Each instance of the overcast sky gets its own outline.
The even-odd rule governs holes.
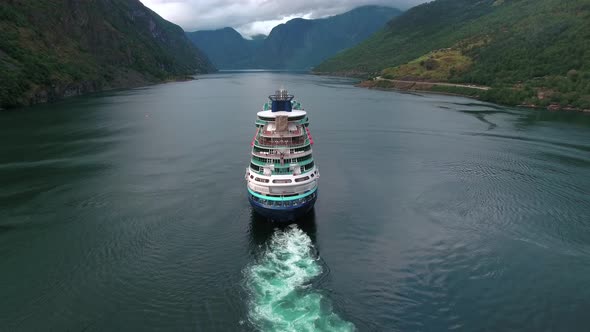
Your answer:
[[[236,29],[247,37],[257,34],[268,34],[273,27],[296,17],[311,18],[319,18],[339,14],[359,6],[368,5],[383,5],[400,8],[404,10],[427,0],[140,0],[147,6],[166,19],[179,25],[186,31],[191,31],[222,28],[228,26]]]

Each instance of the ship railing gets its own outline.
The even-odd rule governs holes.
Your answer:
[[[312,150],[311,149],[307,151],[295,152],[288,152],[283,154],[282,156],[286,159],[290,159],[302,157],[312,154]],[[254,151],[251,153],[255,156],[263,158],[279,159],[281,157],[281,153],[277,152],[257,152]]]
[[[293,174],[293,171],[289,168],[272,170],[270,174],[264,174],[264,173],[263,169],[258,171],[251,168],[250,167],[250,171],[257,174],[262,175],[289,175]],[[313,167],[307,170],[301,167],[300,174],[297,175],[303,175],[309,173],[313,171]]]
[[[296,137],[301,136],[305,133],[299,128],[297,130],[284,132],[285,133],[280,132],[264,130],[260,133],[264,136],[275,138],[284,137],[286,138],[291,137]]]
[[[317,184],[313,182],[304,185],[288,186],[276,186],[272,187],[262,186],[251,183],[249,185],[250,189],[251,189],[262,194],[273,195],[291,195],[294,193],[303,193],[316,188]]]
[[[280,200],[270,200],[253,196],[252,197],[253,200],[262,205],[269,207],[296,207],[307,203],[311,201],[316,198],[317,192],[312,193],[303,197],[294,199],[287,196],[279,196]]]
[[[251,159],[258,162],[269,163],[280,163],[282,164],[297,163],[312,159],[311,153],[299,156],[289,155],[267,155],[261,156],[253,155]]]
[[[264,162],[253,159],[251,161],[253,164],[261,167],[272,166],[278,168],[285,168],[296,167],[293,165],[300,166],[304,166],[309,164],[313,162],[313,158],[311,158],[301,161],[294,161],[286,162],[286,161],[281,164],[280,162],[276,162],[272,163]]]
[[[309,120],[307,116],[302,119],[298,120],[295,121],[296,124],[303,125],[307,125],[309,122]],[[273,122],[275,121],[270,121],[258,119],[255,122],[256,125],[265,125],[269,123],[269,122]]]
[[[258,137],[256,140],[257,145],[261,146],[274,147],[297,147],[302,146],[308,144],[308,140],[306,137],[286,139],[271,139],[263,137]]]

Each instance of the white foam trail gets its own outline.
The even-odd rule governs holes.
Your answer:
[[[309,282],[321,274],[322,269],[313,253],[313,245],[309,236],[295,226],[283,231],[275,231],[267,247],[256,263],[245,269],[246,285],[250,295],[249,319],[254,326],[263,331],[355,331],[354,325],[341,319],[338,315],[334,313],[328,301],[319,293],[314,291]]]

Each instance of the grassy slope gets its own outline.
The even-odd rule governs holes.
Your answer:
[[[509,104],[525,103],[543,105],[554,102],[582,108],[590,108],[590,0],[482,0],[478,1],[458,0],[438,0],[414,8],[391,22],[388,27],[360,45],[325,62],[316,68],[316,72],[346,72],[362,74],[376,74],[387,68],[400,66],[417,59],[432,51],[482,40],[487,41],[476,47],[466,49],[458,47],[462,54],[474,61],[469,70],[462,74],[449,77],[450,81],[490,85],[495,88],[481,98]]]
[[[472,59],[461,52],[461,50],[451,48],[434,51],[400,66],[387,68],[383,70],[381,76],[390,79],[401,79],[421,81],[427,81],[446,82],[451,80],[455,77],[462,75],[470,69],[473,63]]]
[[[409,10],[400,16],[390,21],[387,27],[360,44],[319,65],[316,70],[320,72],[341,72],[374,73],[386,68],[402,64],[422,56],[431,51],[450,47],[470,35],[462,30],[471,22],[492,11],[493,0],[474,1],[468,0],[439,0],[431,3],[420,5]]]
[[[136,0],[102,0],[75,2],[63,0],[8,0],[0,4],[0,107],[10,107],[54,100],[66,96],[112,88],[125,87],[160,81],[199,72],[206,72],[214,69],[205,57],[188,40],[179,27],[164,20]]]

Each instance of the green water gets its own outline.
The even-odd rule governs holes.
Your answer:
[[[206,75],[197,80],[69,99],[56,104],[0,114],[0,331],[281,331],[285,330],[432,331],[584,331],[590,329],[590,163],[590,118],[587,114],[508,108],[458,97],[376,91],[357,88],[347,79],[284,73],[255,72]],[[249,163],[255,116],[271,92],[285,86],[309,113],[315,161],[322,173],[314,212],[294,228],[269,224],[251,212],[243,175]]]
[[[328,300],[315,290],[311,282],[322,273],[322,268],[314,254],[313,244],[309,236],[293,225],[287,230],[277,230],[256,262],[246,269],[246,282],[250,295],[250,318],[254,326],[264,331],[353,331],[354,327],[351,323],[343,321],[337,314],[333,312]]]

